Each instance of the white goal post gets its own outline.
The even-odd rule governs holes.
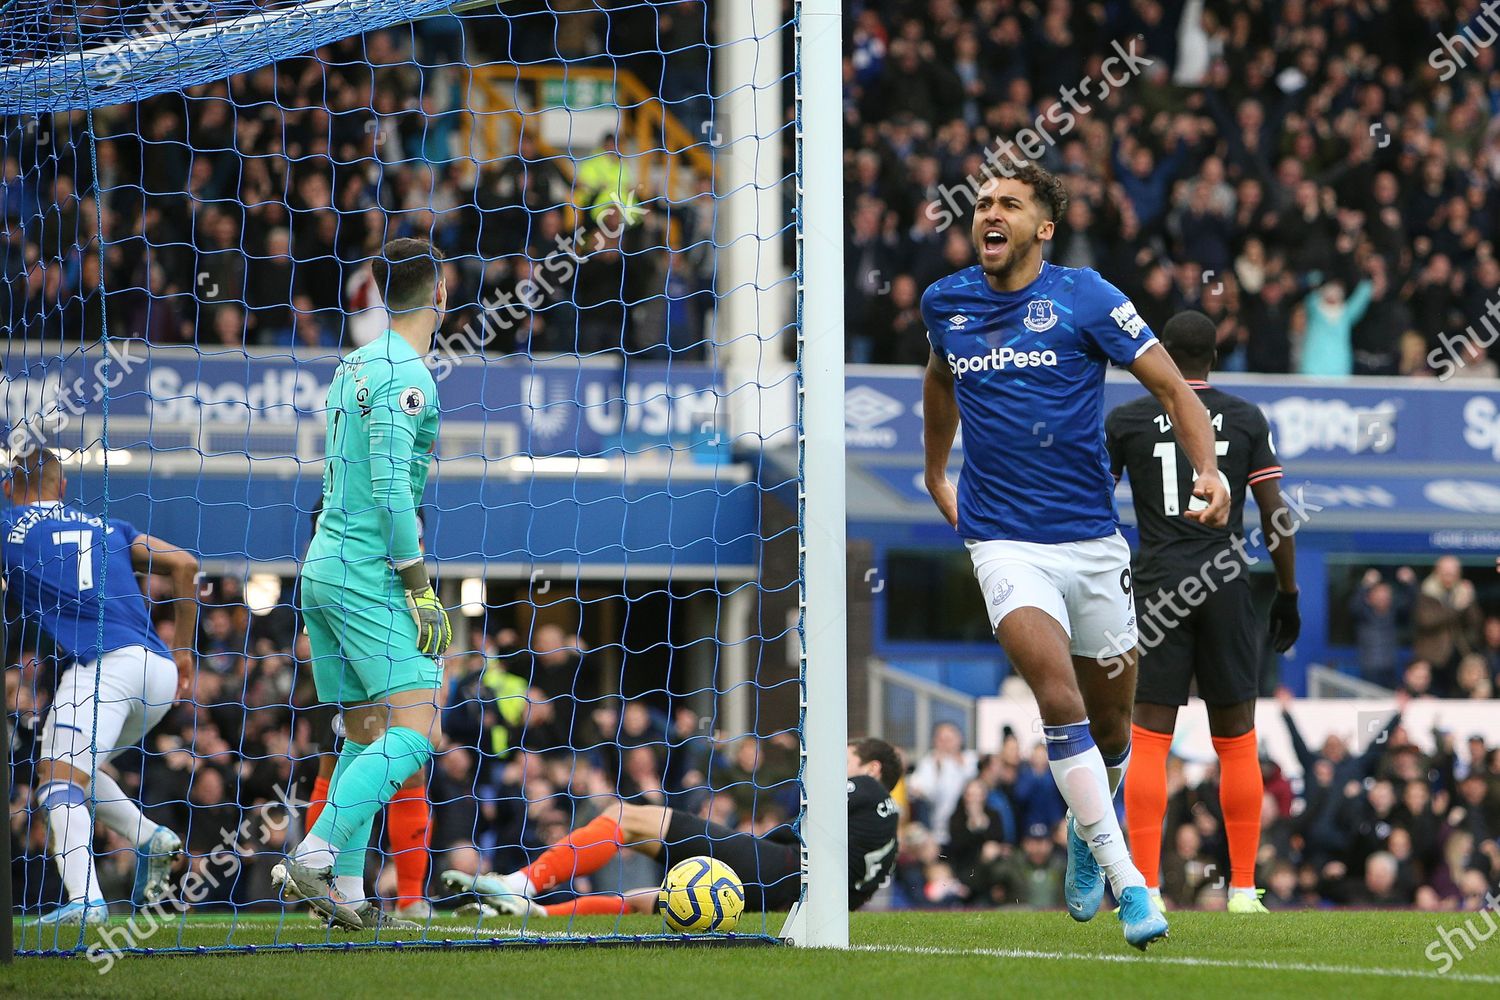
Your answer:
[[[801,542],[803,548],[802,691],[803,696],[805,895],[782,936],[802,946],[844,948],[849,944],[848,823],[845,769],[847,732],[846,508],[845,504],[844,377],[842,110],[842,37],[840,0],[799,0],[797,26],[799,325],[800,394]]]

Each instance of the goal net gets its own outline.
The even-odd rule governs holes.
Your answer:
[[[181,0],[115,6],[0,0],[0,324],[7,329],[1,398],[9,502],[5,508],[7,706],[13,731],[10,810],[18,952],[83,954],[107,963],[126,953],[403,946],[462,947],[549,939],[776,940],[781,917],[760,911],[807,899],[810,857],[835,860],[825,900],[847,881],[847,860],[810,842],[806,711],[828,711],[821,784],[840,797],[842,782],[842,563],[818,606],[810,577],[842,546],[841,429],[812,417],[836,413],[842,394],[838,344],[808,346],[801,317],[817,313],[838,339],[836,285],[810,308],[800,263],[803,165],[798,4],[706,0]],[[371,269],[384,244],[398,236],[428,239],[442,254],[447,306],[428,358],[441,415],[425,491],[418,497],[425,557],[455,638],[438,660],[441,739],[424,769],[374,801],[367,852],[357,836],[340,852],[339,877],[353,873],[387,926],[347,932],[312,917],[306,903],[284,903],[272,869],[308,834],[340,754],[340,707],[318,694],[298,576],[323,493],[327,394],[343,355],[386,336],[391,321]],[[750,903],[734,932],[682,937],[654,912],[665,862],[708,853],[734,867]],[[597,837],[622,803],[670,810],[672,824],[647,851]],[[518,910],[496,905],[472,877],[514,873],[545,859],[551,875]],[[809,708],[809,643],[830,649],[825,708]],[[823,239],[837,268],[838,191]],[[192,680],[179,698],[174,664],[191,663]],[[350,633],[322,638],[352,658]],[[837,477],[837,491],[809,487],[818,475]]]

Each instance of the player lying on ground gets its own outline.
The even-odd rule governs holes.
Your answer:
[[[441,878],[453,892],[473,892],[504,913],[521,916],[560,916],[654,912],[660,887],[655,885],[618,893],[587,894],[566,902],[548,905],[533,903],[532,898],[567,885],[575,878],[598,871],[624,847],[662,862],[666,869],[690,857],[709,856],[727,864],[743,880],[747,911],[787,910],[800,894],[801,876],[800,845],[789,825],[761,837],[738,832],[691,814],[670,808],[618,802],[547,850],[526,869],[503,875],[445,871]],[[850,742],[847,756],[849,835],[850,909],[862,907],[889,876],[896,860],[899,810],[890,793],[903,774],[899,755],[889,743],[870,737]]]
[[[923,295],[922,310],[932,347],[923,391],[926,486],[943,515],[966,542],[996,635],[1010,662],[1036,695],[1054,778],[1069,808],[1069,861],[1065,895],[1073,918],[1091,920],[1103,901],[1106,877],[1118,898],[1126,941],[1140,948],[1167,934],[1167,921],[1152,904],[1142,876],[1132,862],[1111,803],[1129,762],[1136,634],[1127,544],[1120,534],[1103,431],[1103,381],[1109,363],[1127,367],[1161,403],[1196,471],[1193,493],[1207,505],[1184,516],[1207,524],[1224,525],[1229,498],[1219,479],[1207,412],[1126,297],[1092,270],[1061,267],[1042,261],[1042,244],[1052,239],[1069,197],[1060,179],[1030,164],[1011,176],[991,175],[978,189],[971,235],[980,263],[937,281]],[[961,417],[965,468],[957,490],[947,476],[947,466]]]
[[[365,894],[363,871],[375,815],[430,758],[440,737],[438,699],[441,668],[437,660],[453,638],[450,623],[432,588],[419,543],[417,516],[440,420],[435,383],[424,362],[447,304],[439,253],[425,240],[399,239],[386,244],[371,268],[392,317],[387,334],[344,357],[329,388],[322,512],[301,573],[300,600],[312,650],[317,698],[341,706],[346,735],[330,784],[326,807],[292,855],[272,869],[273,881],[287,897],[305,899],[337,925],[355,930],[393,924]]]
[[[1244,550],[1243,509],[1247,491],[1253,491],[1279,586],[1269,619],[1271,642],[1278,654],[1290,648],[1300,631],[1295,570],[1295,530],[1279,488],[1283,474],[1265,417],[1256,405],[1209,386],[1207,379],[1216,356],[1216,327],[1208,315],[1190,311],[1173,316],[1161,333],[1162,344],[1208,410],[1216,436],[1218,465],[1231,499],[1228,523],[1217,527],[1183,517],[1202,504],[1189,498],[1193,470],[1172,437],[1172,425],[1158,400],[1148,396],[1118,407],[1106,420],[1107,445],[1114,474],[1129,473],[1141,540],[1133,577],[1142,636],[1132,738],[1134,757],[1125,785],[1126,821],[1132,853],[1158,906],[1163,823],[1167,805],[1166,764],[1179,707],[1187,704],[1192,681],[1206,704],[1212,740],[1220,762],[1219,792],[1230,856],[1229,912],[1266,913],[1255,887],[1255,866],[1259,846],[1263,790],[1254,719],[1262,641],[1253,605]]]
[[[19,602],[23,618],[44,630],[73,665],[62,673],[41,734],[35,800],[47,811],[48,850],[52,853],[69,900],[40,919],[44,924],[102,923],[108,915],[92,851],[94,829],[91,814],[136,847],[138,858],[132,901],[139,906],[163,897],[183,843],[176,833],[146,818],[101,765],[129,747],[138,746],[178,699],[189,695],[194,669],[192,646],[197,631],[196,558],[184,550],[138,531],[124,520],[104,520],[62,502],[67,488],[59,459],[40,447],[13,460],[3,491],[14,506],[0,520],[5,578],[10,596]],[[168,577],[172,581],[177,649],[169,651],[152,624],[136,572]]]

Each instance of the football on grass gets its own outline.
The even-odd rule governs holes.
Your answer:
[[[670,929],[682,933],[728,932],[735,929],[745,904],[744,886],[735,872],[723,862],[701,855],[679,862],[668,871],[659,895],[658,907]]]

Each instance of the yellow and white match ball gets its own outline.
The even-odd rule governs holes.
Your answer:
[[[667,874],[659,894],[658,907],[671,930],[683,933],[729,932],[734,930],[745,905],[744,888],[737,874],[723,862],[703,855],[685,860],[673,866]]]

